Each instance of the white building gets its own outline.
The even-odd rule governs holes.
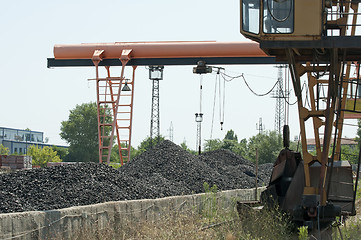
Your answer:
[[[41,147],[41,148],[45,146],[53,146],[53,144],[48,144],[44,142],[44,133],[42,132],[27,130],[16,129],[3,127],[0,127],[0,144],[1,144],[6,147],[10,150],[10,154],[18,153],[19,154],[26,154],[29,146],[34,145]],[[66,146],[56,146],[58,147],[62,147],[67,148]]]

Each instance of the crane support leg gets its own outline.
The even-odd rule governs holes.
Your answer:
[[[96,50],[92,59],[96,69],[97,104],[98,122],[99,157],[99,162],[110,164],[110,159],[115,135],[119,149],[120,163],[123,166],[124,161],[128,161],[130,157],[131,139],[131,133],[134,85],[135,71],[136,67],[133,67],[132,79],[125,79],[124,74],[126,65],[130,59],[130,54],[133,50],[123,50],[120,59],[122,63],[121,73],[120,77],[112,77],[111,75],[109,66],[105,66],[107,73],[107,77],[103,78],[99,78],[99,62],[102,61],[104,50]]]
[[[287,49],[286,52],[289,63],[294,90],[298,101],[298,107],[303,160],[299,162],[303,169],[298,168],[291,174],[284,170],[298,162],[296,157],[290,157],[296,153],[284,151],[276,162],[271,182],[285,186],[282,182],[286,180],[286,176],[293,176],[291,181],[286,187],[295,194],[295,189],[303,187],[303,192],[298,194],[303,196],[301,202],[294,201],[292,194],[283,193],[278,195],[282,207],[294,213],[295,221],[309,226],[313,229],[318,228],[315,224],[317,217],[323,226],[327,226],[331,222],[343,211],[351,213],[352,175],[350,166],[339,160],[340,154],[329,154],[340,149],[340,141],[343,123],[343,117],[341,109],[345,107],[347,88],[343,81],[349,78],[349,65],[340,56],[338,48],[328,49],[329,59],[328,63],[309,62],[305,63],[295,60],[295,52],[291,49]],[[315,153],[308,148],[306,129],[307,123],[312,123],[316,149]],[[307,76],[308,88],[300,82],[303,75]],[[333,167],[337,167],[337,173],[332,174]],[[338,164],[333,165],[335,159]],[[333,135],[335,139],[332,145]]]

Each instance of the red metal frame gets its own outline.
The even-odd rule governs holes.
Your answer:
[[[103,78],[99,78],[99,63],[103,58],[104,50],[95,50],[92,59],[96,69],[97,108],[98,118],[98,131],[99,153],[99,162],[102,163],[105,161],[109,164],[115,135],[116,137],[119,149],[120,161],[121,165],[130,158],[131,135],[133,104],[134,88],[135,66],[133,69],[132,81],[127,81],[124,76],[125,68],[127,63],[130,59],[131,50],[126,49],[122,51],[120,58],[122,65],[121,73],[120,77],[111,77],[109,65],[105,67],[107,71],[107,77]],[[122,89],[126,82],[132,91],[123,92]],[[123,151],[126,151],[126,155],[123,157]],[[128,100],[128,103],[124,103],[124,100]],[[121,134],[125,130],[125,134]],[[127,108],[127,111],[122,109]],[[125,118],[124,115],[128,115]]]

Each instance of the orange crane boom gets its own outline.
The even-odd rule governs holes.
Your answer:
[[[120,57],[123,50],[132,49],[130,56],[132,59],[143,58],[186,58],[209,57],[270,57],[259,48],[259,44],[255,42],[222,42],[210,41],[180,42],[177,41],[173,42],[123,42],[107,43],[85,44],[54,45],[54,55],[55,59],[92,59],[95,50],[104,50],[103,59],[116,59]]]

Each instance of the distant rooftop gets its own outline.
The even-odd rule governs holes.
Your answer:
[[[28,130],[3,127],[0,127],[0,144],[1,144],[10,150],[10,154],[18,153],[22,154],[26,154],[28,149],[31,145],[35,145],[41,148],[47,146],[51,147],[55,144],[50,144],[45,141],[44,143],[44,132]],[[67,146],[54,145],[58,147],[67,148]]]
[[[358,142],[351,138],[342,138],[341,141],[341,145],[357,145],[358,143]],[[307,145],[315,145],[316,143],[315,144],[315,139],[307,139]],[[323,142],[323,138],[320,138],[320,142],[322,143]],[[332,144],[334,140],[334,139],[332,137],[331,142]]]
[[[16,141],[20,142],[37,143],[41,143],[45,142],[43,137],[44,133],[43,132],[28,130],[19,129],[3,127],[0,127],[0,140]]]

